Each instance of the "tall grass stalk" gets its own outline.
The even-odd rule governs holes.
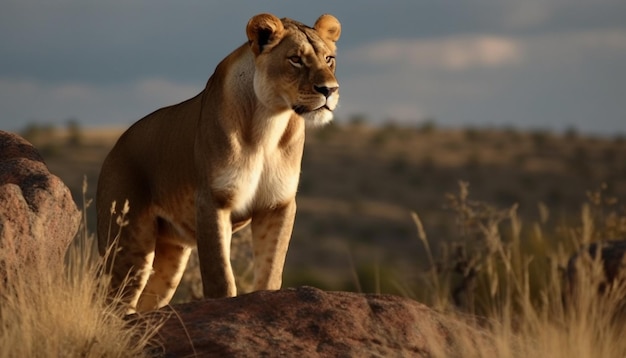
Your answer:
[[[0,357],[141,357],[160,325],[161,320],[151,321],[124,318],[124,307],[114,300],[107,299],[107,276],[100,274],[103,262],[94,249],[94,238],[89,236],[83,222],[83,226],[68,251],[64,270],[57,272],[42,270],[35,267],[18,267],[18,273],[0,290]]]
[[[586,204],[582,206],[580,222],[556,229],[552,232],[542,232],[547,214],[544,209],[541,214],[542,223],[531,225],[529,232],[533,240],[528,238],[515,206],[507,210],[497,210],[483,203],[468,200],[467,184],[461,184],[460,195],[450,197],[450,207],[456,214],[459,225],[459,239],[443,245],[438,258],[433,254],[417,214],[413,216],[432,267],[424,277],[424,290],[436,288],[426,302],[474,326],[485,333],[485,339],[478,341],[461,337],[459,351],[464,352],[463,357],[552,357],[556,358],[591,357],[626,358],[626,341],[622,338],[626,327],[624,307],[626,296],[626,283],[622,281],[607,282],[599,255],[588,255],[576,263],[576,276],[564,275],[563,267],[573,252],[566,254],[564,247],[581,247],[615,232],[615,217],[626,217],[614,207],[610,215],[596,215],[594,205]],[[440,287],[451,287],[447,291]],[[530,248],[527,241],[533,242]]]

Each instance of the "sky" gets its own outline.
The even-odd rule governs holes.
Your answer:
[[[603,135],[626,134],[626,0],[439,0],[339,1],[235,0],[231,1],[195,0],[174,1],[168,0],[0,0],[0,130],[18,130],[31,123],[64,125],[70,118],[87,127],[127,126],[156,109],[185,100],[202,90],[218,62],[245,41],[245,24],[256,13],[268,12],[312,25],[320,14],[331,13],[342,22],[342,35],[338,43],[337,72],[342,97],[335,117],[342,122],[359,115],[374,123],[396,122],[417,125],[427,120],[446,127],[485,127],[556,130],[574,129],[584,133]]]

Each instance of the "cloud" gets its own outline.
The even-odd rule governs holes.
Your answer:
[[[530,28],[542,25],[548,22],[553,18],[557,7],[558,0],[547,1],[543,0],[526,0],[524,1],[510,2],[505,5],[507,9],[501,18],[501,24],[506,28],[519,29]]]
[[[527,31],[536,32],[553,31],[557,32],[581,29],[598,29],[608,27],[623,27],[623,16],[626,4],[623,0],[535,0],[513,1],[490,0],[490,16],[498,28],[515,31]]]
[[[457,36],[434,39],[385,39],[347,50],[339,54],[339,68],[350,68],[352,73],[340,77],[343,103],[338,117],[349,117],[351,113],[364,113],[376,121],[395,116],[399,120],[415,120],[431,117],[444,124],[453,125],[476,124],[511,124],[522,127],[564,128],[574,125],[581,130],[606,133],[623,127],[624,102],[622,97],[626,90],[626,29],[615,28],[512,36],[483,35]]]
[[[602,29],[564,32],[536,33],[525,35],[474,34],[420,39],[389,38],[339,50],[338,64],[342,98],[337,114],[339,119],[362,113],[375,120],[395,119],[401,121],[413,121],[425,118],[433,118],[445,125],[513,124],[521,127],[544,126],[566,127],[574,124],[581,130],[600,132],[624,128],[624,104],[623,95],[626,91],[626,29],[608,28]],[[172,75],[137,75],[122,82],[110,81],[102,84],[88,79],[59,81],[16,75],[0,75],[0,128],[13,130],[22,128],[30,120],[61,123],[72,117],[88,125],[127,125],[158,108],[190,98],[203,89],[207,77],[197,77],[193,80],[172,79]]]
[[[131,82],[108,85],[98,85],[90,83],[49,83],[32,80],[22,79],[0,78],[0,108],[3,108],[3,114],[0,120],[0,128],[12,130],[21,129],[28,121],[40,121],[62,123],[69,118],[75,118],[86,124],[111,125],[126,125],[133,122],[158,108],[188,99],[201,91],[201,87],[160,78],[146,78]]]
[[[338,117],[344,118],[356,113],[369,115],[374,119],[392,118],[398,121],[406,122],[441,116],[439,107],[443,101],[449,101],[448,108],[457,106],[459,97],[466,101],[488,97],[492,92],[497,90],[492,74],[488,72],[476,78],[471,75],[477,71],[496,70],[500,72],[515,67],[522,63],[525,55],[522,44],[512,38],[487,34],[480,35],[464,35],[425,39],[385,39],[360,46],[339,53],[339,68],[348,67],[357,72],[342,79],[342,104],[338,111]]]
[[[515,40],[505,37],[493,35],[460,35],[443,38],[427,39],[388,39],[364,45],[347,51],[341,55],[346,61],[369,64],[442,69],[447,70],[465,70],[473,68],[490,67],[500,67],[519,63],[523,57],[523,51]]]
[[[619,56],[624,54],[626,50],[626,29],[600,29],[602,30],[584,31],[565,33],[553,33],[525,38],[521,38],[524,47],[537,55],[548,54],[559,56],[566,61],[572,56],[590,58],[597,56]]]

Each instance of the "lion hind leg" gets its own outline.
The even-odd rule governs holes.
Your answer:
[[[152,271],[142,292],[137,304],[137,311],[142,312],[157,309],[168,304],[173,296],[185,270],[191,251],[191,247],[184,246],[177,244],[158,240],[155,249],[155,255],[152,267]]]
[[[107,250],[109,251],[105,256],[105,267],[106,273],[111,275],[110,291],[111,297],[118,297],[123,304],[128,307],[127,313],[134,313],[141,293],[144,289],[152,271],[152,267],[154,259],[154,231],[152,227],[148,226],[133,225],[140,218],[131,218],[129,227],[125,227],[121,234]]]
[[[123,303],[127,306],[127,314],[134,313],[140,296],[151,274],[154,257],[154,249],[143,245],[131,246],[126,245],[121,247],[112,257],[108,259],[108,269],[111,276],[111,294],[120,298]]]

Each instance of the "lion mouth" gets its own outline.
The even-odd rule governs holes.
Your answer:
[[[325,110],[332,112],[332,109],[326,104],[314,109],[310,109],[305,106],[294,106],[293,109],[296,113],[300,115],[308,113],[320,111]]]

